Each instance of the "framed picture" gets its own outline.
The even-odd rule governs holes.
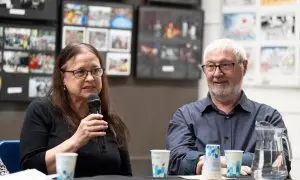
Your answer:
[[[258,59],[259,48],[254,45],[256,44],[243,44],[245,49],[248,62],[247,70],[245,75],[244,77],[243,84],[248,85],[256,85],[260,82],[258,81],[259,77],[259,57]]]
[[[87,25],[88,13],[88,6],[84,4],[74,3],[65,3],[63,8],[64,13],[63,14],[63,23],[67,25]]]
[[[131,31],[123,30],[110,30],[109,33],[109,51],[124,52],[130,52],[131,50]]]
[[[223,5],[226,6],[230,7],[231,6],[251,6],[256,4],[256,0],[223,0]]]
[[[132,29],[133,25],[133,13],[132,8],[128,8],[124,7],[123,8],[117,7],[119,8],[113,8],[111,13],[111,17],[110,26],[112,28],[131,29]]]
[[[29,87],[28,94],[29,98],[42,97],[46,96],[47,93],[50,89],[52,83],[51,82],[51,77],[43,77],[37,76],[35,77],[29,77]]]
[[[86,38],[88,43],[95,47],[98,51],[107,51],[108,47],[108,29],[94,28],[87,28],[87,38]]]
[[[36,20],[57,21],[57,10],[58,0],[0,0],[0,17],[3,17],[13,19],[19,19]]]
[[[107,75],[123,75],[127,76],[130,74],[131,66],[131,55],[128,53],[113,53],[109,52],[106,56],[106,71]]]
[[[157,42],[156,43],[152,42],[140,42],[138,47],[137,58],[138,60],[137,73],[139,77],[153,77],[153,71],[155,64],[159,61],[160,55],[160,53],[161,43]]]
[[[159,3],[175,5],[184,5],[193,6],[193,7],[201,5],[201,1],[199,0],[148,0],[147,2]]]
[[[260,28],[261,30],[259,34],[261,40],[295,40],[296,38],[296,13],[294,12],[287,13],[277,12],[278,13],[266,14],[262,15],[260,18]]]
[[[28,101],[28,76],[23,74],[24,73],[15,73],[13,76],[9,73],[2,73],[1,78],[2,76],[2,85],[0,93],[0,96],[1,100],[16,101]]]
[[[55,58],[54,54],[48,53],[31,53],[29,56],[29,62],[28,66],[30,70],[31,73],[48,74],[52,74],[54,69]]]
[[[3,68],[4,72],[11,73],[28,73],[29,71],[28,65],[29,63],[29,52],[17,51],[4,51],[3,56]]]
[[[62,48],[64,48],[67,44],[75,42],[82,42],[90,44],[98,50],[102,59],[104,60],[104,65],[106,68],[106,63],[109,63],[108,75],[119,76],[126,76],[130,74],[130,67],[125,67],[131,65],[131,54],[134,13],[134,6],[128,4],[111,2],[89,1],[63,0],[63,9],[62,9],[64,16],[62,19],[64,23],[62,29]]]
[[[19,50],[23,49],[25,50],[29,48],[29,42],[30,34],[31,30],[26,28],[20,28],[6,27],[8,28],[4,28],[5,32],[4,48],[9,49],[15,49]]]
[[[224,36],[235,40],[255,40],[256,38],[256,13],[251,12],[243,13],[245,12],[241,13],[227,13],[223,15],[224,19]]]
[[[157,7],[150,7],[146,6],[140,8],[137,51],[137,62],[136,73],[138,78],[149,79],[191,79],[189,80],[199,79],[201,75],[201,70],[198,68],[201,63],[203,29],[203,12],[200,10],[195,10],[173,9]]]
[[[56,34],[55,30],[49,30],[35,29],[31,29],[30,40],[29,49],[33,50],[44,51],[55,51],[56,47]]]
[[[63,48],[68,44],[73,43],[77,43],[75,42],[81,43],[86,42],[85,37],[86,39],[86,29],[83,27],[68,26],[64,26],[63,29],[62,44],[62,48]]]
[[[254,75],[256,72],[256,68],[258,64],[257,61],[257,48],[254,46],[245,46],[246,55],[248,60],[247,75],[248,76],[254,76]]]
[[[261,81],[262,85],[291,86],[299,86],[299,68],[297,68],[299,65],[299,59],[297,59],[296,50],[296,46],[287,46],[281,45],[283,46],[267,46],[261,47],[260,51],[260,69]]]
[[[202,20],[202,16],[197,15],[192,17],[189,13],[184,13],[184,11],[161,11],[157,9],[153,8],[154,9],[148,9],[142,12],[140,16],[142,20],[139,24],[139,38],[144,39],[148,37],[160,39],[160,38],[169,40],[176,39],[197,40],[201,38],[202,34],[202,25],[201,27]],[[197,14],[200,12],[193,11]]]
[[[300,87],[300,45],[300,36],[299,17],[300,15],[298,10],[300,5],[298,0],[223,0],[223,6],[224,28],[223,37],[236,40],[244,46],[248,57],[248,68],[243,83],[248,86],[277,87]]]
[[[201,47],[195,44],[189,43],[184,43],[179,45],[179,60],[187,62],[190,64],[197,64],[199,59],[201,58],[201,53],[199,53]]]
[[[171,61],[175,61],[180,59],[179,54],[179,47],[176,45],[170,45],[162,44],[160,48],[160,54],[159,58],[164,60]]]
[[[90,6],[92,5],[88,6],[89,11],[88,14],[88,26],[105,27],[109,27],[110,25],[111,13],[112,9],[111,7],[97,6]]]
[[[160,46],[161,46],[160,43],[141,43],[140,47],[139,45],[138,56],[140,56],[144,58],[158,59],[159,58]]]
[[[258,0],[260,1],[260,5],[265,6],[272,6],[287,5],[293,5],[297,3],[297,0]]]
[[[58,0],[0,0],[0,64],[0,75],[2,79],[2,86],[0,94],[0,101],[22,101],[27,102],[31,100],[28,95],[29,76],[46,76],[50,77],[53,72],[56,52],[57,36],[57,28],[58,24],[57,17],[57,5]],[[39,23],[39,20],[46,23]]]

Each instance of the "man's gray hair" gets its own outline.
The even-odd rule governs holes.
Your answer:
[[[236,61],[240,62],[247,59],[246,51],[245,50],[243,46],[235,41],[230,39],[225,39],[218,39],[210,43],[205,49],[203,55],[203,60],[205,60],[206,56],[210,53],[217,50],[226,51],[232,51],[234,55]]]

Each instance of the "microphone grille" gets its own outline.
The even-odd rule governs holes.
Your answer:
[[[88,102],[97,101],[99,101],[100,100],[98,94],[94,93],[90,94],[89,94],[88,98]]]

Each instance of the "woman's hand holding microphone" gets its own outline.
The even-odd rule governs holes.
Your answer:
[[[83,146],[87,144],[91,139],[100,136],[105,136],[106,134],[105,130],[108,128],[108,123],[102,119],[103,117],[103,115],[99,114],[90,114],[83,119],[82,119],[74,135],[70,138],[77,147],[78,149]]]

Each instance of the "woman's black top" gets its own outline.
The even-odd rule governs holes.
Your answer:
[[[51,101],[47,98],[34,100],[28,107],[20,137],[20,145],[21,165],[22,169],[29,169],[34,168],[46,174],[47,174],[47,170],[45,162],[45,155],[46,151],[60,144],[71,137],[70,129],[66,121],[62,119],[62,114],[60,109],[53,105]],[[118,148],[115,137],[112,132],[108,130],[105,139],[105,144],[106,150],[104,153],[100,146],[99,142],[96,138],[89,141],[90,142],[77,151],[78,154],[75,173],[75,177],[81,177],[101,175],[132,175],[130,160],[128,150],[125,148]]]

